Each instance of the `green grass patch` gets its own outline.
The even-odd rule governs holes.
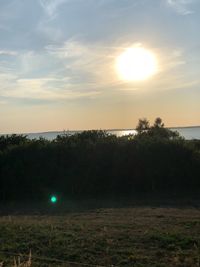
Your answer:
[[[117,209],[108,209],[57,216],[8,216],[0,217],[0,262],[4,260],[4,266],[13,266],[13,254],[18,253],[28,255],[31,249],[32,255],[32,266],[67,266],[66,263],[50,261],[53,258],[65,262],[74,262],[106,266],[155,267],[193,267],[197,266],[200,258],[200,226],[197,222],[200,217],[200,211],[196,209],[149,208],[141,208]],[[191,223],[192,227],[184,227]]]

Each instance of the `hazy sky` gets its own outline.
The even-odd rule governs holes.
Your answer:
[[[168,126],[200,125],[200,0],[195,0],[0,0],[0,133],[21,132],[32,132],[53,130],[131,128],[135,127],[139,118],[147,117],[151,122],[155,117],[160,116]],[[145,81],[129,82],[120,80],[115,67],[116,57],[128,47],[133,46],[139,44],[156,55],[159,66],[158,73]]]

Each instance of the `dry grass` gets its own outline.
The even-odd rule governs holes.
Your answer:
[[[200,210],[193,208],[140,208],[114,209],[105,209],[84,213],[76,213],[63,216],[8,216],[0,217],[0,262],[3,261],[5,266],[13,266],[13,256],[8,257],[6,252],[28,254],[31,248],[33,254],[26,259],[22,257],[20,262],[15,261],[14,267],[25,266],[73,266],[71,265],[63,265],[47,259],[39,259],[40,257],[53,258],[68,262],[76,262],[108,266],[161,267],[200,267]],[[25,264],[30,265],[20,265],[21,261]]]
[[[32,259],[31,249],[28,257],[28,260],[23,262],[21,260],[20,256],[17,257],[17,261],[15,257],[14,258],[14,263],[13,267],[31,267],[31,262],[32,264],[31,257]]]

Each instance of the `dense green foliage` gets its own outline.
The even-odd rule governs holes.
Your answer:
[[[0,137],[0,198],[1,202],[32,200],[45,200],[50,194],[54,193],[63,197],[77,198],[115,196],[132,196],[137,193],[141,193],[146,192],[155,194],[168,192],[173,194],[198,192],[200,188],[200,141],[196,140],[190,141],[185,140],[176,133],[164,128],[161,118],[157,118],[153,126],[149,125],[148,121],[144,120],[140,120],[137,127],[138,133],[136,136],[117,137],[109,134],[103,131],[87,131],[69,136],[69,135],[58,136],[55,140],[49,141],[44,139],[34,140],[30,140],[25,136],[12,135]]]

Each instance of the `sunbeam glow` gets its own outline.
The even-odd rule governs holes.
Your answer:
[[[130,47],[132,48],[127,48],[124,52],[117,57],[116,62],[116,66],[120,79],[128,81],[137,81],[144,80],[154,75],[157,71],[157,61],[155,56],[153,53],[146,49],[141,47]]]

